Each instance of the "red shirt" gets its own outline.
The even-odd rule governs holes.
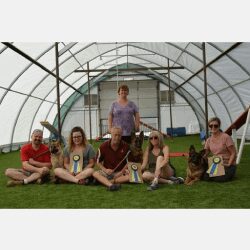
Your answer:
[[[22,146],[21,151],[21,161],[27,161],[31,158],[32,158],[36,161],[44,163],[50,162],[51,159],[49,149],[46,145],[42,144],[41,144],[39,149],[37,150],[33,149],[31,142],[30,144],[25,144],[27,145]],[[47,151],[49,151],[48,152],[41,155],[40,154]],[[39,154],[40,156],[36,158]]]
[[[117,167],[117,166],[122,160],[126,155],[129,150],[129,146],[126,142],[122,141],[121,142],[117,151],[114,151],[111,147],[110,142],[111,144],[111,140],[108,140],[102,144],[98,150],[97,155],[97,163],[102,162],[102,164],[105,168],[109,169],[113,169]],[[125,158],[124,160],[116,170],[115,169],[116,172],[122,170],[122,169],[126,164],[127,162]]]

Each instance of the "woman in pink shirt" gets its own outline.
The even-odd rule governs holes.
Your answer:
[[[236,149],[232,139],[229,135],[221,131],[220,128],[221,122],[219,118],[215,117],[211,118],[208,122],[209,129],[211,133],[211,135],[207,140],[205,145],[206,153],[206,157],[210,152],[214,155],[221,156],[223,160],[223,164],[225,169],[225,175],[221,176],[213,177],[209,177],[209,174],[205,173],[204,180],[214,181],[221,182],[230,181],[235,176],[236,170]]]

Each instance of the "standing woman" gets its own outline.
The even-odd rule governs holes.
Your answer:
[[[232,139],[229,135],[225,133],[220,130],[221,122],[219,118],[217,117],[213,117],[215,118],[211,118],[208,122],[209,129],[211,133],[211,137],[208,138],[205,144],[206,153],[205,154],[206,156],[210,153],[217,156],[221,156],[223,160],[223,164],[225,169],[225,175],[221,176],[212,177],[210,178],[208,173],[205,173],[204,178],[204,180],[210,180],[220,182],[230,181],[235,176],[236,170],[236,149]]]
[[[131,132],[135,130],[135,131],[139,131],[139,123],[140,121],[139,110],[135,103],[127,99],[127,97],[129,93],[129,89],[127,85],[121,85],[118,89],[118,99],[112,103],[109,113],[108,118],[108,128],[110,132],[112,127],[121,127],[122,129],[122,140],[123,140],[130,144],[131,142]]]
[[[144,153],[142,167],[142,171],[144,171],[143,176],[143,180],[147,182],[151,182],[151,184],[148,188],[149,191],[154,190],[158,188],[158,183],[162,183],[171,184],[175,183],[177,184],[181,184],[185,181],[180,177],[175,177],[175,169],[170,165],[169,160],[169,147],[166,145],[164,145],[162,133],[161,135],[158,131],[152,131],[149,136],[149,140],[148,145]]]
[[[94,172],[93,168],[95,163],[95,152],[92,145],[88,144],[85,133],[81,127],[74,127],[71,131],[69,138],[69,146],[64,149],[64,168],[57,168],[54,170],[55,176],[66,181],[71,182],[77,184],[85,184],[85,178],[92,176],[93,172]],[[76,166],[77,171],[71,171]]]

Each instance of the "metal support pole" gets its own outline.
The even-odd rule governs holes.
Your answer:
[[[168,60],[168,79],[169,91],[168,95],[169,93],[169,100],[170,116],[170,122],[171,132],[171,136],[173,136],[173,128],[172,113],[172,108],[171,95],[170,80],[170,72],[169,61],[169,57]]]
[[[56,82],[57,98],[57,108],[58,116],[57,114],[58,120],[58,128],[59,138],[60,142],[62,142],[61,133],[61,123],[60,106],[60,88],[59,83],[60,85],[59,74],[59,57],[58,42],[56,42],[55,45],[55,50],[56,66]]]
[[[206,53],[205,42],[202,43],[203,57],[204,73],[204,89],[205,105],[205,115],[206,131],[206,137],[207,139],[209,135],[208,132],[208,113],[207,96],[207,82],[206,67],[207,69],[206,64]]]
[[[100,105],[100,91],[101,91],[100,87],[100,83],[99,81],[97,85],[98,95],[98,109],[99,125],[99,137],[103,135],[104,132],[103,132],[101,116]]]
[[[168,68],[166,67],[152,67],[148,68],[144,67],[136,67],[134,68],[123,68],[119,69],[119,72],[123,72],[140,71],[157,70],[168,70]],[[81,72],[86,72],[84,73],[91,72],[103,72],[108,71],[113,72],[117,71],[116,67],[108,69],[99,69],[87,70],[89,69],[85,70],[77,70],[73,71],[78,73]],[[171,69],[184,69],[184,67],[182,66],[178,66],[174,67],[171,67]]]
[[[157,115],[158,119],[157,120],[158,124],[158,128],[161,132],[162,129],[161,128],[161,121],[160,106],[160,83],[161,82],[157,81]]]
[[[90,86],[89,71],[89,62],[87,62],[87,67],[88,73],[87,71],[88,77],[88,102],[89,106],[88,104],[89,108],[89,125],[90,139],[91,144],[92,142],[92,133],[91,118],[91,106],[90,91]]]

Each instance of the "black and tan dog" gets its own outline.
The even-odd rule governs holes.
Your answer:
[[[144,134],[142,130],[139,135],[135,135],[137,134],[134,132],[131,133],[131,138],[130,151],[131,151],[128,157],[129,162],[142,163],[143,157],[143,152],[142,147],[144,139]]]
[[[51,155],[51,161],[53,169],[61,167],[60,168],[64,167],[63,166],[63,152],[62,147],[60,141],[56,140],[51,140],[49,144],[49,148]]]
[[[195,184],[193,183],[200,180],[201,180],[205,172],[208,168],[208,164],[207,162],[204,158],[205,151],[204,149],[198,152],[196,152],[195,148],[192,144],[189,149],[189,154],[187,171],[187,176],[185,180],[184,184],[189,185]]]

